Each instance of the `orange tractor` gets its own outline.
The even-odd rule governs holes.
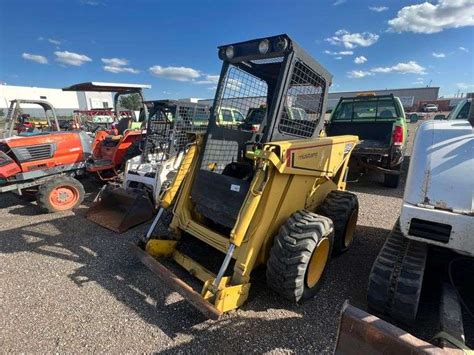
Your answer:
[[[7,192],[13,192],[22,195],[26,193],[35,195],[39,206],[44,212],[55,212],[68,210],[77,207],[82,201],[84,197],[84,189],[77,177],[89,173],[109,174],[113,175],[117,173],[116,169],[130,156],[139,152],[132,153],[138,146],[133,143],[142,140],[142,131],[127,129],[129,123],[120,121],[118,125],[118,132],[98,131],[94,138],[82,130],[71,131],[47,130],[28,132],[24,132],[18,135],[11,134],[15,125],[6,125],[10,129],[4,133],[4,139],[0,139],[0,193]],[[150,86],[138,85],[99,83],[102,91],[116,91],[115,102],[117,107],[119,95],[138,92],[142,98],[141,90]],[[58,128],[59,124],[52,105],[42,102],[36,102],[39,106],[46,107],[53,112],[52,118],[48,118],[49,126]],[[75,87],[92,89],[95,83],[85,83],[65,89],[71,91]],[[146,106],[142,115],[147,116]]]

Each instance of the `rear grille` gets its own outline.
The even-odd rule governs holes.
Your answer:
[[[52,158],[55,150],[55,144],[44,144],[42,145],[31,146],[16,148],[12,149],[14,153],[17,157],[20,162],[25,162]]]
[[[409,235],[422,238],[436,241],[444,243],[448,243],[451,234],[452,226],[450,225],[429,221],[413,218],[411,221],[409,231]]]

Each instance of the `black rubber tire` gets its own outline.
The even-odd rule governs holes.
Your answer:
[[[291,301],[296,302],[302,301],[314,297],[323,283],[329,265],[333,240],[333,226],[332,221],[328,218],[306,210],[301,210],[293,214],[281,227],[274,240],[273,246],[270,252],[270,256],[267,262],[267,269],[266,274],[268,286],[283,297]],[[306,273],[312,256],[318,244],[325,237],[329,239],[329,245],[328,258],[318,282],[312,287],[308,287],[306,277]]]
[[[69,176],[59,176],[51,179],[39,187],[38,192],[36,196],[37,203],[40,208],[43,212],[50,213],[61,212],[65,210],[58,210],[50,201],[50,195],[53,191],[55,189],[60,186],[70,186],[74,188],[78,193],[78,198],[76,202],[69,210],[73,209],[80,205],[84,199],[85,193],[83,185],[76,179]]]
[[[334,226],[334,240],[333,255],[338,255],[347,251],[350,247],[353,240],[347,245],[345,245],[345,236],[350,218],[355,210],[357,222],[359,207],[358,199],[355,194],[345,191],[336,190],[329,193],[324,201],[318,208],[316,212],[331,219]]]
[[[405,323],[409,323],[416,319],[422,287],[423,279],[427,256],[427,244],[409,240],[402,235],[398,222],[397,222],[382,248],[373,265],[369,278],[369,282],[367,296],[368,307],[377,313],[387,315],[396,320]]]
[[[400,174],[384,174],[384,186],[387,187],[392,188],[396,188],[399,186],[400,178]]]

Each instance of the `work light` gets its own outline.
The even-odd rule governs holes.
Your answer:
[[[263,39],[259,44],[259,48],[258,46],[259,51],[261,54],[265,54],[269,51],[269,47],[270,43],[268,39]]]
[[[283,37],[279,37],[279,38],[275,44],[275,49],[278,51],[283,51],[287,48],[288,44],[288,40],[287,39]]]
[[[226,56],[228,59],[232,59],[234,56],[234,47],[232,46],[228,46],[225,51]]]

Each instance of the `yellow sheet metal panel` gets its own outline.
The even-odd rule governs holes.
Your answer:
[[[188,150],[185,155],[181,163],[177,173],[174,178],[169,188],[162,195],[160,203],[164,208],[168,208],[172,203],[180,187],[190,168],[197,151],[197,145],[192,145]]]

